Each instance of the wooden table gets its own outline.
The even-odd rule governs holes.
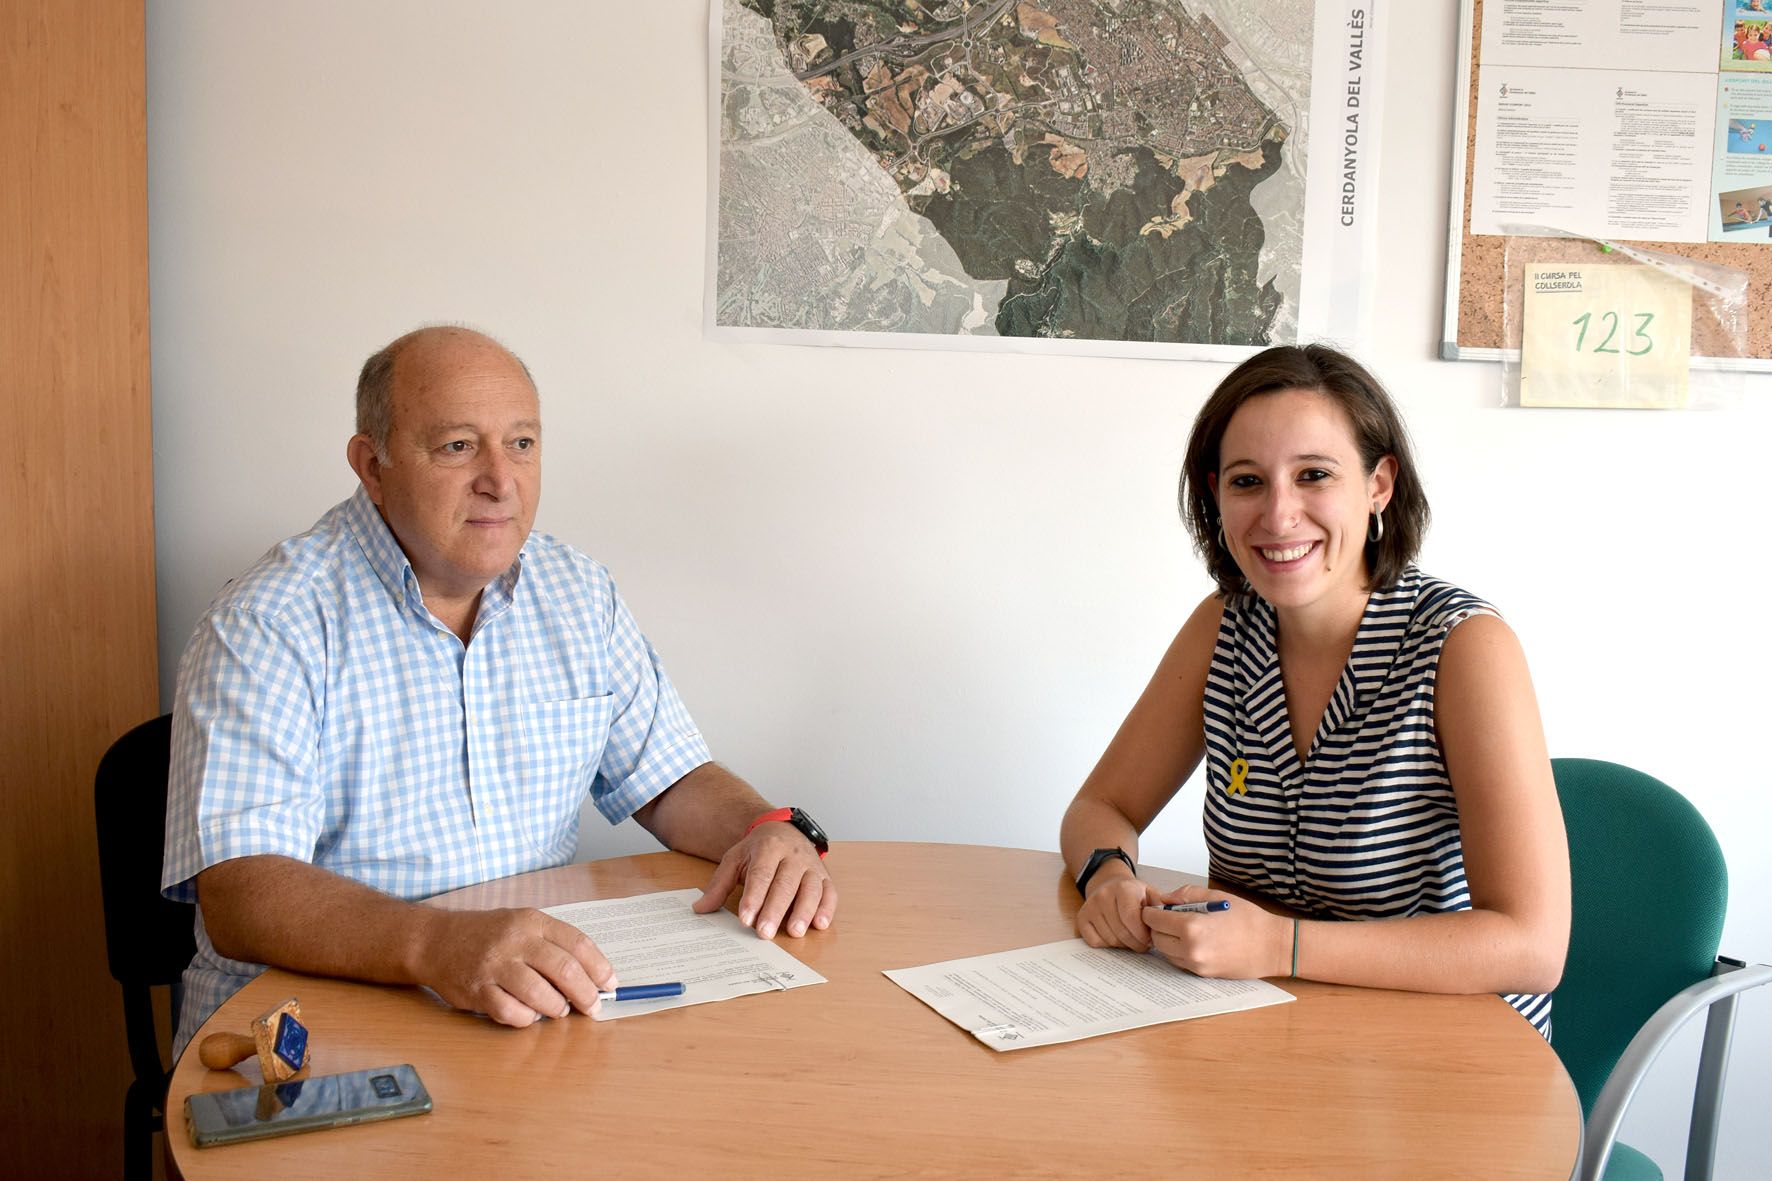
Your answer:
[[[581,1017],[514,1030],[449,1008],[423,989],[355,984],[270,970],[231,999],[202,1030],[246,1029],[253,1017],[293,993],[311,1030],[315,1074],[413,1062],[435,1098],[431,1115],[200,1151],[190,1146],[182,1111],[186,1094],[258,1081],[206,1070],[187,1052],[174,1072],[168,1102],[167,1137],[184,1176],[265,1178],[588,1176],[1051,1176],[1570,1177],[1578,1156],[1581,1114],[1572,1086],[1551,1048],[1498,997],[1425,995],[1281,980],[1297,1002],[1003,1054],[986,1048],[882,976],[882,971],[1068,938],[1078,901],[1057,854],[978,846],[842,842],[829,859],[843,896],[837,925],[785,944],[830,983],[599,1024]],[[551,904],[705,884],[712,866],[681,854],[658,853],[562,867],[466,889],[433,901],[454,908]],[[1146,876],[1166,886],[1189,878],[1153,869]]]

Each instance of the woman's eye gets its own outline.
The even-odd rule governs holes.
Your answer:
[[[1317,482],[1331,478],[1332,473],[1324,469],[1314,468],[1300,472],[1300,479],[1304,482]]]
[[[1229,485],[1234,488],[1243,489],[1256,487],[1259,483],[1259,478],[1253,475],[1246,474],[1233,477]]]

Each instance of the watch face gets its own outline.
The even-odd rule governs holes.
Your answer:
[[[817,850],[822,854],[828,850],[828,838],[822,827],[805,812],[796,807],[791,809],[789,822],[803,833],[814,845]]]

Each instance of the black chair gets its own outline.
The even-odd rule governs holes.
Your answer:
[[[164,1127],[164,1106],[170,1072],[160,1053],[154,1018],[154,987],[171,986],[170,1011],[176,1016],[177,982],[194,954],[194,905],[164,900],[158,893],[162,862],[171,723],[170,713],[137,726],[111,745],[95,775],[95,811],[109,970],[122,987],[126,1032],[134,1079],[126,1094],[124,1112],[124,1177],[151,1177],[154,1133]]]

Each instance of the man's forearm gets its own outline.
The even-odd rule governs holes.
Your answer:
[[[759,815],[770,810],[772,806],[745,781],[714,762],[706,763],[690,772],[635,813],[635,819],[669,848],[717,862],[745,833],[746,827]]]
[[[441,913],[387,896],[371,888],[312,865],[282,856],[256,855],[222,862],[203,871],[196,880],[206,930],[218,953],[231,959],[268,964],[313,974],[389,983],[420,983],[418,963],[430,921]]]
[[[537,1019],[597,1011],[599,990],[613,986],[616,978],[607,960],[587,935],[561,920],[529,908],[477,911],[451,911],[404,902],[303,862],[268,854],[223,862],[198,875],[199,900],[212,943],[223,956],[316,974],[385,983],[426,985],[455,1007],[485,1013],[505,1025],[524,1026]]]

